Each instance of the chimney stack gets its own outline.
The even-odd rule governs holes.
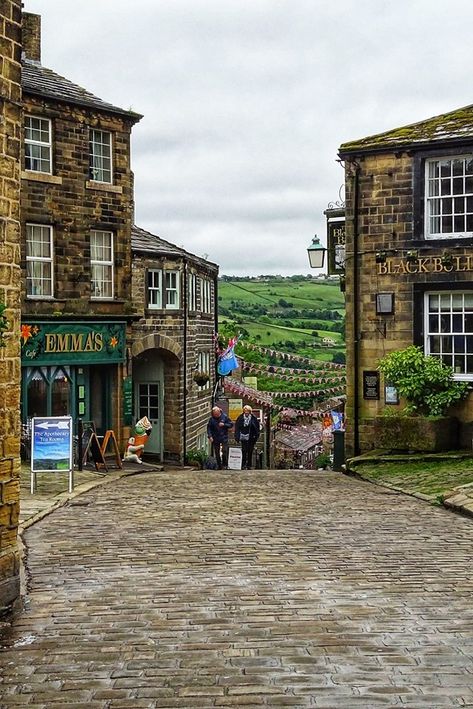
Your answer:
[[[23,13],[22,26],[22,40],[24,57],[39,63],[41,62],[41,16],[37,14],[27,13]]]

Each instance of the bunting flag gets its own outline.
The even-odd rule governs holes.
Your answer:
[[[346,365],[303,357],[293,354],[285,353],[246,342],[242,342],[241,346],[245,348],[265,354],[273,357],[277,357],[285,361],[295,361],[311,365],[314,367],[329,369],[339,369],[344,370],[346,369]]]
[[[235,354],[234,349],[238,341],[239,337],[234,337],[229,339],[227,347],[219,357],[217,364],[217,371],[222,376],[227,376],[234,370],[239,368],[239,364]]]
[[[248,373],[254,373],[287,381],[296,381],[302,383],[335,384],[346,380],[346,376],[345,372],[338,372],[326,370],[300,370],[269,365],[259,364],[248,362],[238,355],[237,357],[243,370]],[[308,378],[307,374],[313,375]]]

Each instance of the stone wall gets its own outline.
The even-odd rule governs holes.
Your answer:
[[[10,608],[19,594],[19,560],[17,542],[19,507],[19,481],[20,465],[19,452],[20,430],[19,408],[20,392],[19,330],[20,326],[19,272],[20,250],[20,212],[19,197],[20,175],[21,107],[20,67],[21,51],[21,4],[19,0],[5,0],[0,7],[0,47],[1,57],[0,68],[2,100],[0,104],[0,141],[2,157],[0,161],[0,300],[7,305],[8,329],[5,339],[6,346],[0,349],[0,615]]]
[[[423,241],[423,234],[416,233],[414,221],[414,156],[403,152],[366,155],[346,162],[346,322],[347,362],[346,450],[348,457],[355,452],[355,419],[359,424],[359,447],[363,452],[377,446],[373,418],[385,411],[384,383],[381,376],[379,401],[363,399],[363,370],[376,370],[379,359],[389,352],[414,344],[423,344],[419,319],[420,304],[415,299],[415,289],[426,284],[434,290],[438,284],[451,284],[458,280],[473,286],[473,271],[455,272],[439,269],[423,269],[418,262],[406,267],[406,254],[409,249],[417,250],[420,257],[440,258],[446,247]],[[471,426],[467,423],[472,417],[472,403],[470,399],[457,407],[455,412],[463,422],[463,440],[471,447]],[[394,293],[394,313],[390,315],[376,314],[376,293]],[[461,257],[469,254],[469,247],[455,243],[455,256]],[[355,398],[356,370],[358,375],[358,410],[355,412]],[[376,263],[376,255],[385,251],[386,259],[385,263]],[[358,277],[358,288],[355,294],[355,270]],[[356,237],[358,258],[354,257],[354,246]],[[358,336],[353,326],[358,317]],[[356,348],[358,348],[358,367],[356,367]],[[358,189],[357,209],[354,201]],[[389,406],[391,412],[400,407]]]
[[[187,450],[196,447],[199,434],[205,433],[207,421],[210,415],[215,377],[214,365],[215,359],[214,335],[215,325],[214,315],[215,297],[213,286],[211,296],[213,305],[212,313],[200,313],[200,294],[197,290],[197,312],[188,313],[185,319],[183,292],[185,281],[185,258],[155,257],[135,253],[133,258],[132,283],[132,296],[134,307],[143,317],[133,325],[134,341],[138,342],[153,334],[154,339],[147,340],[149,344],[161,348],[157,351],[164,362],[164,454],[167,459],[182,460],[185,453],[183,446],[185,436]],[[181,275],[180,291],[181,295],[181,308],[174,310],[149,310],[146,303],[146,275],[149,268],[179,270]],[[192,377],[197,368],[199,352],[209,352],[211,379],[207,387],[200,389]],[[213,280],[216,274],[195,264],[187,264],[188,272]],[[186,375],[184,378],[184,361],[186,365]]]
[[[51,119],[53,128],[53,175],[22,170],[21,201],[23,232],[23,244],[26,237],[25,223],[53,224],[55,296],[54,301],[26,299],[26,278],[23,279],[23,316],[58,313],[74,315],[105,315],[118,316],[132,312],[130,296],[131,276],[131,227],[133,216],[133,183],[130,165],[130,135],[132,122],[117,116],[48,100],[24,94],[25,114]],[[115,273],[115,301],[90,301],[90,229],[112,230],[114,236]],[[112,185],[90,182],[88,175],[89,130],[92,126],[112,133],[114,162],[113,169],[114,180]],[[25,274],[26,264],[23,259],[22,266]]]

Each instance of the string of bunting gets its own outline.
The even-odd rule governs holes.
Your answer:
[[[297,381],[305,383],[315,383],[326,384],[335,383],[337,379],[345,381],[346,373],[332,371],[322,370],[318,373],[317,370],[300,370],[269,365],[257,364],[245,361],[241,356],[236,357],[240,361],[240,365],[245,372],[261,374],[267,376],[277,376],[278,379],[289,381]],[[320,374],[316,376],[307,377],[306,374]]]
[[[305,364],[311,365],[315,368],[324,369],[329,369],[346,370],[346,365],[308,358],[293,354],[285,353],[256,345],[244,341],[240,341],[239,346],[264,354],[279,358],[288,361],[296,361]]]
[[[321,390],[304,391],[288,392],[281,391],[267,392],[274,398],[315,398],[319,396],[327,394],[327,393],[336,395],[337,394],[343,394],[345,390],[344,387],[332,387]]]
[[[261,392],[256,390],[226,376],[224,385],[225,389],[232,393],[245,398],[252,402],[262,406],[270,407],[274,410],[282,413],[286,416],[302,416],[314,419],[321,419],[326,414],[340,404],[345,397],[342,395],[336,396],[325,402],[318,403],[318,410],[314,411],[308,411],[300,409],[294,409],[273,403],[273,398],[269,392]]]

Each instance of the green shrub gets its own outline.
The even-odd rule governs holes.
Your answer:
[[[421,348],[412,345],[402,350],[395,351],[382,358],[379,363],[379,369],[384,375],[386,382],[391,382],[398,392],[406,401],[405,412],[409,414],[417,414],[427,416],[444,416],[452,404],[466,397],[468,390],[468,383],[454,381],[452,369],[441,362],[439,358],[424,355]]]

